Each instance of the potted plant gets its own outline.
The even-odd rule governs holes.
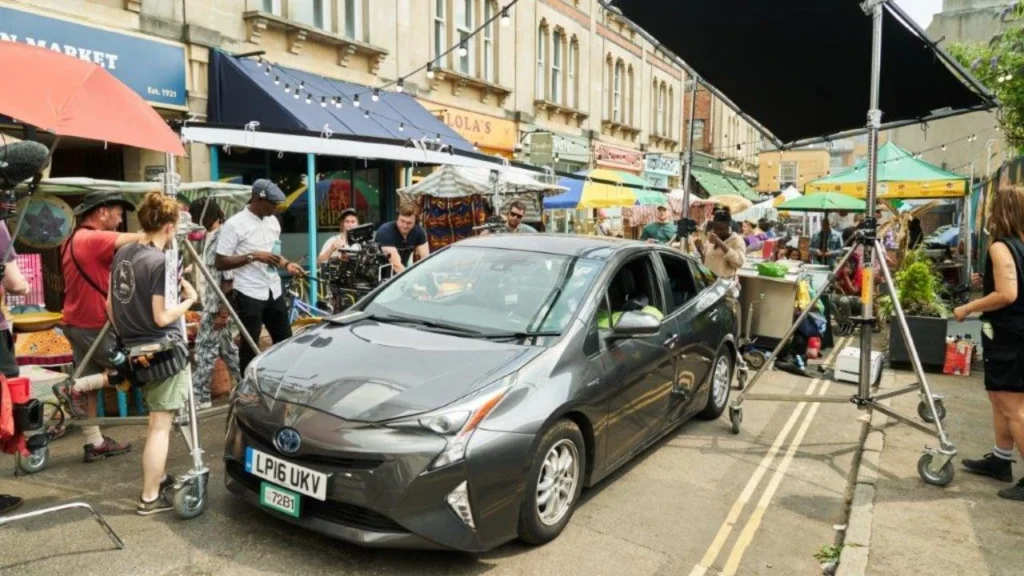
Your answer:
[[[944,365],[949,311],[941,297],[942,281],[931,262],[920,249],[906,253],[893,279],[895,291],[906,318],[909,330],[922,365],[928,371],[941,371]],[[912,365],[907,351],[902,333],[893,315],[894,307],[889,294],[879,298],[879,316],[891,319],[889,341],[890,361],[893,366],[902,368]]]

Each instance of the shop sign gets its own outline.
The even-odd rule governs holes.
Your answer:
[[[552,133],[545,132],[535,133],[530,135],[529,160],[531,164],[542,166],[548,166],[553,164],[554,152],[554,137]]]
[[[443,107],[431,102],[423,102],[424,106],[433,112],[438,113],[444,122],[471,143],[483,149],[488,149],[513,152],[517,141],[517,130],[515,122],[448,106]]]
[[[588,165],[590,162],[589,143],[587,139],[567,136],[555,135],[554,149],[559,158],[559,162],[574,163]]]
[[[653,154],[648,154],[645,167],[645,171],[649,173],[659,174],[669,176],[678,176],[681,172],[681,164],[678,158],[663,155]]]
[[[162,174],[166,173],[166,167],[161,165],[150,165],[145,167],[144,175],[145,181],[154,181],[160,178]]]
[[[37,13],[0,6],[0,41],[23,43],[47,49],[96,64],[104,68],[151,104],[161,106],[186,107],[186,59],[184,47],[180,44],[88,26],[62,19],[44,16]]]
[[[594,143],[594,156],[596,164],[601,167],[630,171],[639,173],[644,169],[643,156],[641,152],[634,150],[629,150],[616,147],[601,143]]]

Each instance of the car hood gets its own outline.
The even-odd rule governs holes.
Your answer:
[[[347,420],[378,422],[441,408],[518,369],[541,352],[543,348],[464,338],[397,325],[365,321],[349,326],[325,325],[277,345],[261,358],[258,365],[258,378],[260,391],[271,399],[310,407]]]

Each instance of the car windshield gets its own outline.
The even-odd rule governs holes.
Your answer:
[[[402,317],[429,322],[437,326],[451,326],[483,334],[561,333],[572,319],[604,264],[597,260],[506,249],[454,246],[433,256],[394,279],[362,309],[368,313],[390,317]]]

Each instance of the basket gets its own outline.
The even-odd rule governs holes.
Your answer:
[[[230,394],[233,388],[233,384],[231,378],[230,373],[225,362],[219,357],[214,364],[211,382],[211,398],[216,399],[224,397]]]

